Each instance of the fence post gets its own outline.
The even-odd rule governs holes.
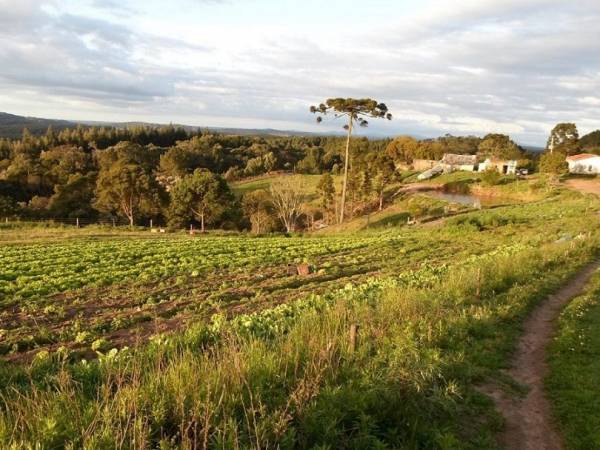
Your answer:
[[[154,220],[150,219],[150,229],[154,228],[153,227],[153,221]]]
[[[79,218],[76,218],[76,228],[79,228],[80,227]]]
[[[350,353],[354,353],[356,349],[359,326],[359,325],[355,324],[351,324],[350,327],[349,338],[349,342],[350,346],[349,347]]]

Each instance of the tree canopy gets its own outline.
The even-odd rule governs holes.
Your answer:
[[[368,126],[368,118],[384,118],[390,120],[392,119],[392,114],[388,112],[388,108],[385,104],[369,98],[360,99],[348,98],[331,98],[316,106],[310,106],[310,112],[316,114],[318,123],[322,122],[324,116],[328,114],[333,114],[335,118],[342,117],[346,117],[348,121],[344,126],[347,131],[347,139],[344,158],[344,168],[340,210],[340,223],[344,222],[346,203],[345,205],[348,181],[348,177],[350,154],[350,141],[353,129],[355,123],[362,127]]]

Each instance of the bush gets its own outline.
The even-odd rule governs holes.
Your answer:
[[[501,183],[502,176],[495,167],[490,167],[484,171],[481,175],[481,181],[483,185],[489,186],[493,186],[497,185]]]

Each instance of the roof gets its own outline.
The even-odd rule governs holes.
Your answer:
[[[600,156],[595,154],[581,153],[583,154],[572,155],[567,157],[566,160],[569,161],[579,161],[587,159],[596,158],[600,158]]]
[[[488,161],[493,164],[497,164],[501,163],[506,164],[516,164],[517,162],[517,160],[511,159],[504,159],[495,157],[491,157],[486,159],[486,163]]]
[[[477,163],[477,155],[470,155],[450,154],[448,153],[443,156],[441,163],[451,165],[473,165]]]

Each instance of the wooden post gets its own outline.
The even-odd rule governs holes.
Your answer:
[[[76,228],[79,228],[80,226],[79,222],[79,218],[76,218]]]
[[[190,229],[189,234],[192,235],[193,235],[193,224],[190,224]]]
[[[153,222],[151,218],[150,220],[150,229],[154,228],[153,227]]]
[[[350,326],[350,330],[349,335],[350,353],[354,353],[356,349],[359,326],[356,324],[351,324]]]

